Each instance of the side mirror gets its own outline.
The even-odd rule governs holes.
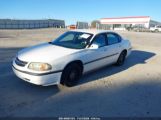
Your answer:
[[[90,49],[98,49],[100,47],[96,44],[92,44],[89,48]]]

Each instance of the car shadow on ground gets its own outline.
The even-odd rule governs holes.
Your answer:
[[[124,64],[125,65],[119,66],[114,65],[106,66],[104,67],[88,73],[83,76],[78,85],[84,84],[92,81],[99,80],[99,79],[113,75],[128,69],[129,68],[134,66],[138,64],[146,64],[146,60],[150,59],[151,58],[157,54],[154,53],[145,51],[137,50],[133,50],[126,60]]]
[[[92,99],[99,97],[98,101],[99,100],[104,99],[105,95],[106,97],[107,95],[105,91],[104,94],[100,95],[96,94],[97,90],[92,90],[88,91],[85,93],[80,91],[76,91],[75,93],[68,94],[66,97],[62,96],[64,98],[60,99],[56,98],[55,95],[59,93],[62,89],[59,88],[59,86],[53,86],[45,87],[33,85],[23,81],[16,77],[12,71],[12,67],[11,69],[12,63],[12,59],[16,54],[18,50],[23,49],[21,48],[12,48],[8,49],[8,48],[4,49],[0,48],[0,53],[1,51],[0,58],[0,94],[1,98],[0,103],[0,114],[5,116],[12,115],[10,111],[16,111],[20,109],[22,109],[25,111],[24,114],[27,114],[26,111],[26,107],[30,105],[35,105],[35,108],[38,107],[36,111],[38,116],[40,112],[40,110],[44,111],[42,110],[46,107],[39,108],[38,106],[45,105],[47,104],[48,109],[51,109],[51,112],[47,113],[44,114],[49,115],[47,114],[55,115],[59,115],[59,111],[55,111],[55,114],[53,114],[53,111],[58,109],[60,108],[64,110],[62,114],[65,114],[66,108],[70,108],[69,107],[68,105],[75,104],[76,107],[80,107],[82,110],[84,107],[84,102],[83,104],[84,99],[87,94],[90,94],[94,96],[94,98],[91,97]],[[81,82],[77,85],[82,85],[108,76],[113,75],[125,70],[138,64],[146,64],[146,60],[150,59],[151,57],[155,56],[155,53],[147,52],[145,51],[133,50],[131,54],[126,61],[124,65],[119,67],[111,66],[105,67],[96,71],[90,73],[85,75],[86,76],[82,77]],[[73,98],[73,96],[76,97],[76,100],[68,104],[69,99]],[[77,110],[74,106],[69,112],[72,112]],[[47,100],[49,100],[47,99],[53,100],[48,103],[43,102]],[[87,103],[91,103],[87,100],[86,102],[87,102],[85,106],[89,107]],[[77,105],[78,101],[80,105],[82,101],[82,107]],[[54,109],[50,108],[50,106],[54,106],[56,108]],[[113,94],[109,93],[112,98]],[[32,112],[28,112],[28,114],[32,114]],[[89,113],[86,111],[84,111],[84,113]],[[62,107],[61,107],[62,105],[67,107]],[[76,115],[78,113],[77,112],[74,114]],[[55,102],[55,101],[59,101],[60,102]],[[34,112],[33,112],[34,115],[36,113]],[[91,104],[95,104],[95,102]],[[90,108],[86,109],[89,110]],[[91,101],[90,97],[89,99]]]
[[[134,66],[138,64],[146,64],[146,60],[150,59],[151,58],[157,54],[154,53],[145,51],[137,50],[133,50],[130,55],[126,60],[124,65],[122,66],[116,66],[114,65],[106,66],[100,69],[95,70],[89,73],[84,75],[81,79],[78,85],[84,84],[90,82],[104,78],[128,69],[129,68]],[[12,63],[11,63],[14,56],[16,56],[17,51],[24,48],[0,48],[1,53],[0,58],[0,63],[4,63],[0,65],[2,69],[0,71],[1,74],[11,73],[11,74],[16,81],[24,87],[31,87],[33,89],[43,89],[45,88],[46,90],[51,89],[53,90],[53,86],[45,87],[33,85],[23,81],[18,78],[13,74],[11,66],[12,66]],[[55,91],[59,92],[60,87],[55,86]]]

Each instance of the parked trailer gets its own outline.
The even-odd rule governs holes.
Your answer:
[[[88,29],[89,27],[88,22],[77,22],[76,27],[78,29]]]

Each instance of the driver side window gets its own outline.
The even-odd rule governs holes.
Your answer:
[[[99,34],[101,35],[97,35],[94,40],[93,43],[94,44],[96,44],[100,47],[106,46],[106,38],[104,34]]]

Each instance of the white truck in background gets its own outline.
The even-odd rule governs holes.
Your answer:
[[[153,32],[161,32],[161,25],[156,25],[158,26],[150,27],[150,31]]]

